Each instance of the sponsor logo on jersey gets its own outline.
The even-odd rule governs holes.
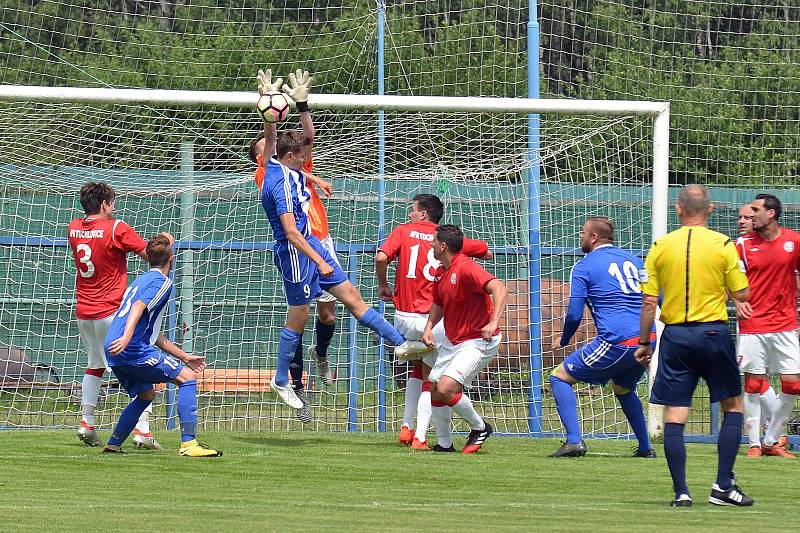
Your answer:
[[[451,274],[450,280],[451,284],[455,285],[456,283],[457,277],[455,272]]]
[[[756,252],[761,250],[758,248],[750,248],[749,251],[752,252]]]
[[[788,241],[784,243],[783,247],[785,251],[790,253],[794,251],[794,243],[790,241]]]
[[[415,230],[413,230],[409,233],[409,237],[412,238],[429,242],[432,242],[434,237],[433,234],[419,232]]]

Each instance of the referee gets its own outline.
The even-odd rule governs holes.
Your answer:
[[[698,379],[703,378],[708,385],[711,402],[720,402],[724,415],[718,439],[718,473],[708,501],[714,505],[749,506],[754,503],[735,483],[733,468],[741,438],[743,418],[740,376],[733,345],[727,325],[726,289],[736,301],[746,302],[749,296],[748,280],[742,270],[734,244],[728,237],[706,228],[707,220],[713,209],[706,189],[698,185],[688,185],[680,193],[675,207],[682,227],[667,234],[652,245],[646,259],[644,272],[640,273],[644,298],[641,314],[641,332],[636,357],[640,363],[648,365],[652,356],[650,336],[660,295],[664,295],[660,318],[666,325],[660,340],[659,362],[649,402],[665,406],[664,450],[675,491],[674,507],[691,507],[692,501],[686,482],[684,430]]]

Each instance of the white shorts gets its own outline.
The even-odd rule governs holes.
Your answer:
[[[500,343],[503,335],[499,334],[492,337],[492,341],[486,341],[482,339],[473,339],[454,345],[447,339],[438,348],[438,356],[435,364],[429,376],[429,380],[433,382],[439,382],[442,376],[446,376],[458,381],[462,386],[469,388],[476,377],[498,353]]]
[[[335,246],[330,235],[328,235],[325,239],[321,241],[322,246],[328,251],[330,255],[339,266],[342,266],[335,251]],[[317,302],[327,303],[328,302],[335,302],[336,298],[328,292],[323,291],[321,296],[317,298]]]
[[[788,374],[800,374],[800,343],[796,330],[787,332],[752,334],[738,334],[737,345],[737,360],[742,371],[754,374],[767,374],[771,373]]]
[[[77,320],[79,333],[82,343],[86,349],[88,354],[88,363],[87,368],[97,369],[108,367],[105,357],[104,350],[104,343],[114,315],[109,316],[101,319],[91,320]]]
[[[420,313],[410,313],[395,310],[394,326],[406,339],[420,341],[426,324],[428,319],[428,314]],[[437,352],[435,351],[424,354],[417,354],[409,356],[409,360],[422,360],[428,367],[432,368],[437,358]],[[433,329],[434,342],[438,348],[443,342],[447,340],[443,324],[443,320],[441,320]]]

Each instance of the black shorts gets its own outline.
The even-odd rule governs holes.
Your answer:
[[[741,395],[741,380],[736,360],[735,350],[728,327],[724,322],[666,325],[660,340],[658,367],[650,397],[651,403],[669,406],[691,407],[693,394],[699,378],[703,378],[707,383],[710,393],[711,403]]]

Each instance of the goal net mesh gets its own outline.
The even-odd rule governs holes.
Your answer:
[[[180,239],[176,256],[174,305],[170,306],[165,333],[206,357],[209,367],[199,379],[201,427],[224,429],[316,428],[330,431],[395,429],[402,417],[403,389],[408,371],[339,305],[337,331],[329,352],[336,379],[333,386],[322,388],[308,360],[304,370],[315,422],[303,427],[268,389],[286,309],[281,282],[268,247],[273,239],[253,181],[253,165],[247,158],[247,146],[261,126],[253,109],[16,102],[0,104],[0,199],[0,427],[72,427],[80,414],[80,382],[87,362],[74,315],[75,266],[65,240],[68,221],[82,215],[77,192],[89,180],[109,182],[117,192],[116,214],[145,237],[167,230]],[[479,409],[504,434],[528,434],[531,415],[540,420],[543,431],[561,432],[555,406],[545,384],[539,411],[531,412],[531,341],[529,227],[530,205],[539,205],[541,247],[533,257],[541,273],[542,319],[534,325],[543,338],[541,383],[569,350],[553,352],[549,348],[560,329],[567,304],[569,270],[579,257],[578,232],[587,216],[609,216],[615,223],[617,244],[641,253],[650,241],[651,118],[542,115],[541,184],[534,202],[529,193],[528,117],[513,114],[416,112],[411,110],[385,113],[385,166],[379,174],[379,140],[376,112],[321,110],[312,112],[318,132],[314,152],[315,173],[334,183],[334,194],[325,202],[340,261],[369,304],[379,307],[373,263],[375,246],[394,226],[405,221],[412,196],[422,192],[438,194],[446,204],[445,222],[461,225],[467,235],[489,241],[496,257],[483,265],[508,285],[511,294],[502,325],[504,338],[499,357],[478,378],[471,394]],[[584,432],[598,435],[630,432],[608,388],[578,387]],[[97,414],[100,427],[109,427],[129,399],[108,373]],[[157,394],[154,417],[159,428],[174,406],[168,389]],[[587,317],[572,347],[594,335]],[[138,258],[129,259],[130,280],[147,268]],[[306,347],[314,341],[311,321],[304,337]],[[381,179],[383,183],[383,228],[379,219]],[[296,113],[280,129],[297,127]]]

